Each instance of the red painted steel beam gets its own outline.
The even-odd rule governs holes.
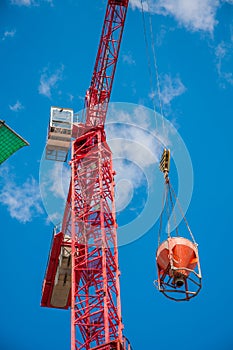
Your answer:
[[[91,126],[97,126],[104,125],[106,117],[108,105],[110,98],[119,52],[125,21],[129,0],[109,0],[107,6],[102,32],[98,50],[90,87],[87,91],[85,100],[86,114],[86,125]]]
[[[118,254],[116,228],[114,189],[114,172],[112,168],[112,154],[106,142],[104,127],[120,47],[129,0],[109,0],[107,6],[103,27],[91,84],[87,92],[85,100],[85,124],[80,124],[73,129],[72,158],[70,163],[72,170],[71,182],[62,225],[63,233],[71,237],[72,274],[71,279],[71,350],[89,350],[93,349],[112,350],[130,350],[130,345],[126,344],[122,334],[123,327],[121,312]]]
[[[42,292],[41,306],[44,307],[54,308],[54,307],[51,303],[51,299],[53,291],[55,281],[55,277],[56,275],[59,262],[59,258],[64,237],[64,235],[61,231],[53,236],[53,239],[51,247],[50,254],[48,262],[44,281],[43,285]],[[68,299],[67,304],[63,309],[68,309],[70,305],[70,299]]]
[[[72,189],[71,193],[72,211],[71,217],[72,235],[72,281],[71,304],[72,350],[92,349],[98,346],[108,344],[112,341],[123,343],[122,332],[123,327],[121,315],[118,257],[114,195],[114,182],[112,164],[112,154],[106,142],[103,129],[97,128],[76,139],[73,144],[72,171]],[[75,248],[75,244],[82,245],[83,249],[81,260]],[[83,342],[78,340],[78,333],[82,334]]]

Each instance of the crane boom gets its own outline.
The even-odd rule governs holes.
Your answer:
[[[86,115],[86,125],[91,126],[103,126],[105,122],[108,105],[110,98],[118,57],[125,21],[129,0],[109,0],[107,6],[103,27],[98,50],[90,87],[87,91],[85,99]]]

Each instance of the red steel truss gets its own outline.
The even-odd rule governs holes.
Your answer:
[[[108,350],[122,350],[131,347],[124,342],[122,334],[123,327],[121,313],[118,255],[116,227],[114,192],[114,173],[112,167],[112,155],[105,138],[104,125],[116,67],[128,4],[128,0],[109,0],[107,6],[99,47],[91,83],[85,98],[86,116],[85,125],[80,125],[77,131],[79,135],[73,143],[72,148],[72,158],[71,162],[72,172],[70,191],[71,215],[72,258],[71,317],[71,350],[91,349]],[[83,342],[78,341],[77,330],[82,334]],[[69,225],[65,224],[68,230]]]
[[[114,196],[114,173],[112,167],[112,154],[106,142],[104,130],[99,126],[84,133],[73,142],[72,150],[73,154],[71,162],[72,171],[71,186],[71,215],[72,259],[71,315],[72,331],[72,349],[113,349],[117,349],[118,342],[123,350],[122,328],[123,329],[121,314],[119,277],[118,256]],[[82,333],[83,342],[78,341],[77,328]],[[116,347],[110,347],[110,342],[116,342]],[[66,224],[67,229],[71,226]]]
[[[90,87],[87,91],[85,100],[86,114],[86,125],[91,126],[104,125],[106,117],[108,105],[110,98],[119,51],[123,32],[126,14],[129,0],[109,0],[107,6],[106,13],[99,46],[92,78]]]
[[[112,166],[112,153],[106,141],[104,126],[109,101],[118,57],[129,0],[108,0],[107,8],[93,75],[90,87],[87,92],[85,100],[85,124],[80,123],[73,126],[72,158],[70,162],[72,171],[70,186],[60,234],[55,234],[52,246],[42,293],[42,306],[64,308],[71,307],[71,350],[131,350],[130,343],[122,334],[123,329],[121,309],[118,256],[114,193],[114,172]]]

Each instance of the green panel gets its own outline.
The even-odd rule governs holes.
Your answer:
[[[0,164],[2,163],[11,156],[11,155],[24,146],[28,145],[28,142],[26,141],[17,134],[9,127],[2,121],[0,121]]]

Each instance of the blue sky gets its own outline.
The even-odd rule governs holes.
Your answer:
[[[151,0],[143,1],[148,37],[151,17],[160,82],[161,98],[165,117],[175,126],[189,152],[193,167],[194,184],[191,202],[187,212],[188,220],[199,246],[203,280],[202,292],[189,303],[175,303],[167,299],[154,288],[153,282],[156,277],[155,265],[158,225],[155,218],[160,205],[162,180],[157,173],[153,182],[155,188],[155,206],[148,211],[154,224],[149,230],[142,229],[141,237],[130,243],[119,248],[121,275],[121,291],[123,318],[126,336],[130,339],[134,350],[155,349],[194,349],[229,350],[233,348],[232,317],[233,312],[231,270],[232,254],[232,186],[231,182],[232,162],[231,148],[232,144],[233,48],[233,0]],[[45,143],[51,105],[73,108],[77,112],[82,109],[85,92],[90,82],[107,1],[3,0],[0,4],[0,40],[1,62],[0,117],[29,142],[30,146],[20,150],[0,167],[0,207],[3,269],[1,288],[0,349],[6,350],[69,349],[70,333],[70,315],[68,311],[44,309],[40,307],[41,289],[50,246],[53,225],[49,220],[41,198],[39,171]],[[155,95],[156,107],[159,112],[155,78],[150,86],[140,0],[132,0],[129,7],[111,101],[144,106],[153,109],[152,96]],[[129,161],[125,172],[129,178],[121,183],[126,197],[118,205],[126,208],[118,214],[119,224],[126,225],[125,234],[127,234],[127,222],[139,215],[148,196],[145,178]],[[64,199],[66,185],[57,189],[55,185],[60,173],[54,168],[54,180],[49,191],[58,199]],[[139,112],[131,116],[130,122],[150,131],[156,127],[151,124],[145,125],[145,115]],[[154,147],[138,130],[134,135],[134,143],[139,137],[141,147]],[[185,165],[180,169],[186,182],[190,179],[191,174]],[[124,146],[128,156],[135,156],[134,148]],[[177,183],[176,167],[172,166],[171,177]],[[153,55],[151,45],[149,51],[151,62]],[[137,161],[141,162],[139,151]],[[122,165],[116,164],[120,171]],[[65,167],[62,172],[69,173]],[[124,119],[128,111],[126,106]]]

